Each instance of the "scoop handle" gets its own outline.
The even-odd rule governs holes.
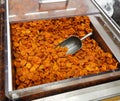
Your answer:
[[[81,41],[88,37],[92,35],[92,32],[90,32],[90,33],[86,35],[80,39]]]

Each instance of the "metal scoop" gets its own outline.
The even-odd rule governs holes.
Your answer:
[[[77,52],[77,51],[81,49],[82,45],[82,40],[83,40],[88,37],[92,35],[92,33],[90,33],[86,35],[80,39],[80,38],[76,36],[72,36],[63,41],[56,46],[65,47],[69,48],[68,49],[67,53],[65,54],[73,54]]]

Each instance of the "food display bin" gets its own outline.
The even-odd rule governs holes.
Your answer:
[[[51,2],[48,1],[50,0],[5,0],[6,9],[6,13],[5,18],[6,19],[5,26],[5,72],[6,78],[5,82],[6,86],[5,91],[7,97],[13,100],[18,99],[24,100],[28,101],[32,99],[45,97],[48,96],[57,94],[70,91],[87,87],[95,85],[113,81],[115,80],[119,80],[120,76],[120,47],[119,36],[118,38],[116,34],[114,34],[115,30],[114,29],[116,28],[111,28],[111,26],[107,23],[110,23],[109,18],[104,18],[104,17],[100,11],[94,6],[90,0],[51,0]],[[52,19],[66,17],[82,16],[85,15],[89,17],[91,22],[91,26],[93,30],[93,35],[90,37],[97,41],[102,49],[107,52],[110,52],[118,62],[118,69],[100,73],[98,74],[94,74],[85,76],[81,76],[76,78],[72,78],[58,81],[39,85],[29,87],[21,89],[15,89],[15,71],[13,67],[12,66],[12,51],[11,46],[12,48],[11,41],[11,37],[10,24],[13,23],[21,22],[38,20],[43,19]],[[55,5],[55,4],[60,6],[52,6]]]

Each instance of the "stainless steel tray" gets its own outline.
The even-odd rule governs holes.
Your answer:
[[[14,99],[15,99],[19,98],[24,99],[27,97],[28,100],[28,97],[32,99],[35,98],[47,96],[55,94],[64,92],[69,91],[86,87],[101,83],[102,83],[114,80],[119,79],[120,75],[120,67],[115,71],[111,71],[98,74],[85,76],[80,77],[76,78],[68,79],[55,82],[44,84],[36,86],[26,88],[17,90],[14,89],[14,69],[12,68],[11,59],[11,52],[10,37],[9,22],[7,23],[6,38],[6,52],[5,50],[6,58],[6,90],[6,94],[9,98]],[[93,16],[89,16],[91,20],[91,23],[93,26],[94,31],[93,32],[92,38],[94,38],[105,51],[107,51],[112,52],[114,56],[118,61],[120,64],[120,50],[118,46],[114,43],[112,39],[109,35],[104,29],[99,22],[98,23],[97,17]],[[99,30],[96,29],[100,28],[99,29]]]
[[[100,23],[98,19],[99,17],[101,20],[101,15],[93,15],[89,16],[89,17],[91,21],[91,25],[93,28],[93,33],[92,38],[94,38],[104,50],[112,53],[119,63],[118,68],[118,69],[114,71],[110,71],[98,74],[93,75],[83,76],[75,78],[68,79],[55,82],[39,85],[17,90],[14,89],[14,70],[12,67],[11,58],[12,60],[11,49],[11,42],[10,29],[10,25],[8,8],[6,5],[7,10],[6,13],[6,18],[4,18],[8,20],[6,20],[5,37],[5,60],[6,82],[6,88],[5,92],[7,97],[13,100],[16,99],[20,98],[22,100],[27,101],[36,98],[48,96],[64,92],[71,91],[76,89],[80,89],[86,87],[92,86],[98,84],[104,83],[106,82],[110,82],[114,80],[118,80],[120,76],[120,48],[117,46],[120,44],[116,44],[114,41],[114,38],[110,36],[111,30],[110,32],[109,28]],[[107,25],[104,23],[103,21],[104,25]]]

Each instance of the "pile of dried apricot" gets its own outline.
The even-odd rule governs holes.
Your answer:
[[[111,53],[106,52],[105,53],[94,39],[86,38],[83,42],[83,44],[82,49],[75,54],[74,55],[70,55],[70,54],[66,55],[67,48],[65,46],[64,48],[60,47],[55,48],[56,45],[65,39],[72,35],[76,35],[80,37],[80,38],[93,30],[90,27],[90,19],[86,16],[74,16],[76,17],[62,18],[55,19],[41,20],[33,21],[29,22],[25,22],[15,23],[11,24],[11,36],[12,46],[13,60],[12,58],[13,67],[16,71],[16,89],[26,88],[27,87],[42,84],[60,80],[77,77],[92,74],[94,74],[106,71],[113,70],[117,68],[117,61],[113,58]]]

